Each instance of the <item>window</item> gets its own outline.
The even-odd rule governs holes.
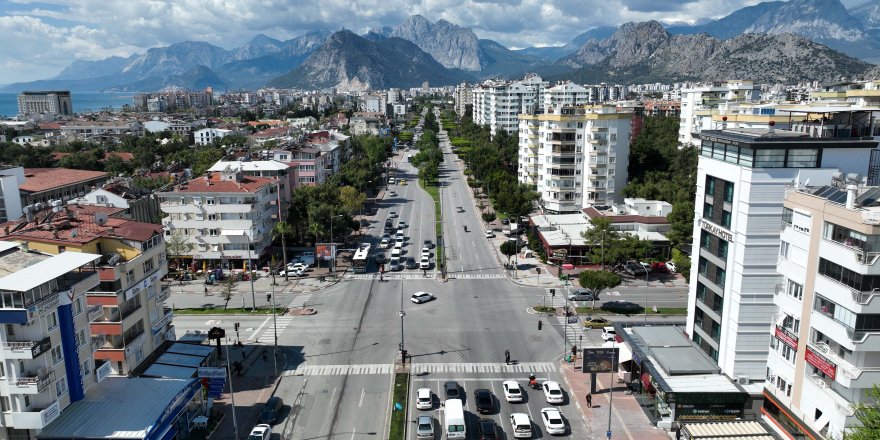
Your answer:
[[[700,244],[702,248],[706,249],[710,249],[711,241],[711,234],[705,231],[701,231]]]
[[[81,373],[82,376],[85,377],[89,376],[91,373],[90,361],[87,360],[82,363],[80,367]]]
[[[791,296],[799,301],[803,301],[803,286],[798,283],[788,280],[787,293],[790,297]]]
[[[0,398],[0,410],[2,410],[2,412],[10,412],[11,410],[10,400],[9,397],[5,397]]]
[[[46,315],[47,323],[47,330],[51,332],[53,330],[58,327],[57,311],[53,311],[52,312]]]
[[[126,275],[126,283],[129,284],[129,285],[134,283],[135,281],[135,279],[134,270],[132,269],[128,271]]]
[[[65,379],[61,379],[55,382],[56,397],[60,398],[63,395],[67,392],[67,388],[66,381]]]
[[[706,187],[705,194],[710,195],[714,195],[715,191],[715,178],[712,176],[707,176],[706,179]]]
[[[718,252],[717,255],[722,258],[727,258],[728,248],[729,243],[725,240],[719,240]]]
[[[51,350],[51,355],[53,366],[63,360],[62,350],[60,345],[56,346],[54,346]]]
[[[148,274],[154,270],[154,263],[152,258],[150,258],[145,261],[143,265],[143,270],[145,275]]]
[[[780,246],[779,255],[785,258],[789,258],[790,246],[789,242],[784,241],[780,241]]]
[[[207,198],[205,199],[206,205],[215,205],[215,199],[213,198]]]
[[[755,151],[755,158],[754,162],[756,167],[779,168],[785,166],[785,161],[786,149],[760,149]]]
[[[73,315],[76,316],[83,312],[83,297],[81,296],[74,299],[73,304]]]
[[[724,202],[731,203],[733,202],[734,184],[731,182],[724,182]]]
[[[793,168],[810,168],[818,166],[818,153],[819,149],[813,148],[815,149],[792,149],[788,151],[788,157],[787,166]]]
[[[712,218],[713,205],[709,203],[704,203],[703,212],[703,218],[710,219]]]
[[[219,233],[219,229],[210,229],[209,231],[209,235],[213,237],[221,235]]]
[[[731,226],[732,219],[732,215],[730,211],[723,210],[722,212],[721,225],[729,229]]]

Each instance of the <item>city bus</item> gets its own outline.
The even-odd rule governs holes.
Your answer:
[[[361,243],[355,253],[352,259],[352,269],[353,273],[365,273],[367,269],[370,258],[370,249],[371,245],[368,243]]]

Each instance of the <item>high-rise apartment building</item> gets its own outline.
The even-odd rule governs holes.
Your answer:
[[[855,404],[866,403],[866,392],[875,384],[880,383],[880,252],[880,187],[863,187],[860,174],[836,173],[829,182],[813,182],[808,186],[802,182],[787,189],[782,215],[782,228],[777,270],[781,278],[776,287],[774,303],[779,309],[770,327],[770,352],[767,360],[764,413],[792,438],[841,439],[846,428],[858,423],[853,412]]]
[[[552,112],[534,115],[519,115],[519,182],[535,186],[540,195],[539,202],[546,211],[553,213],[575,213],[588,206],[613,204],[623,202],[622,190],[627,180],[632,113],[619,111],[613,106],[555,107]]]
[[[709,84],[701,84],[681,89],[681,105],[679,139],[679,144],[691,144],[695,146],[700,146],[702,141],[698,138],[692,135],[704,130],[717,128],[711,125],[713,112],[717,112],[718,106],[723,103],[757,101],[760,97],[760,86],[756,85],[751,81],[745,80],[731,80]]]
[[[454,98],[455,112],[459,117],[464,116],[468,108],[473,106],[472,91],[472,87],[464,82],[456,86],[455,85]]]
[[[695,202],[695,217],[691,280],[689,295],[687,331],[694,341],[718,363],[724,373],[742,383],[765,380],[770,338],[766,327],[775,314],[774,296],[779,277],[776,271],[783,203],[787,186],[797,182],[830,183],[831,175],[838,170],[865,170],[877,142],[866,138],[814,138],[804,133],[774,130],[766,129],[705,130],[698,136],[701,142]]]
[[[532,74],[519,81],[509,81],[489,80],[473,88],[471,92],[473,101],[473,122],[479,125],[488,125],[493,134],[500,129],[514,134],[518,129],[518,115],[523,114],[535,114],[541,111],[543,103],[543,92],[549,83],[539,76]]]
[[[24,116],[38,114],[68,115],[73,114],[71,95],[69,91],[26,91],[18,94],[18,113]]]
[[[551,109],[566,106],[577,106],[590,103],[589,97],[590,93],[588,89],[582,86],[569,81],[558,83],[551,87],[546,88],[544,92],[543,108],[546,113]]]
[[[99,274],[94,265],[102,256],[94,253],[70,252],[53,255],[28,250],[28,244],[0,241],[0,324],[0,339],[2,346],[0,353],[0,364],[3,373],[0,377],[0,407],[4,415],[0,420],[0,439],[7,440],[13,439],[36,438],[37,432],[51,423],[72,403],[83,399],[86,391],[98,383],[91,337],[86,293],[99,285]]]

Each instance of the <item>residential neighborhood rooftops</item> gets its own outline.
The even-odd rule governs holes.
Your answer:
[[[214,164],[208,171],[215,172],[219,172],[225,170],[228,166],[235,170],[242,170],[247,172],[258,171],[277,171],[289,169],[291,165],[275,160],[262,160],[258,161],[220,161]]]
[[[20,239],[60,243],[71,243],[84,244],[103,237],[137,241],[145,241],[162,232],[162,225],[140,222],[111,216],[125,210],[120,208],[91,205],[82,205],[71,204],[65,206],[62,211],[55,213],[48,209],[35,213],[33,221],[28,221],[24,218],[18,221],[13,221],[3,224],[3,229],[0,233],[0,237],[13,240]]]
[[[109,173],[98,171],[93,171],[63,168],[25,168],[25,183],[20,186],[20,190],[33,193],[41,192],[88,181],[107,177]]]
[[[277,179],[248,176],[241,176],[236,180],[224,180],[221,172],[210,172],[208,175],[196,178],[184,183],[178,185],[165,193],[176,193],[180,192],[187,193],[254,193],[265,187],[276,183]]]

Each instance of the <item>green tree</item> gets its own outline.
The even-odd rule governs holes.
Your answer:
[[[877,405],[880,400],[880,386],[874,383],[869,391],[865,392],[867,399],[861,403],[855,404],[855,417],[860,422],[860,426],[853,426],[850,431],[844,434],[844,439],[849,440],[873,440],[880,439],[880,406]]]
[[[273,238],[281,238],[283,260],[285,281],[289,280],[288,274],[286,269],[286,265],[288,261],[287,254],[287,237],[293,233],[294,229],[290,224],[284,221],[278,221],[273,228]]]
[[[115,155],[109,155],[106,159],[104,163],[104,170],[112,176],[117,176],[121,174],[126,175],[131,173],[131,167],[122,160],[122,159]]]
[[[220,291],[220,295],[224,302],[224,310],[228,308],[228,303],[232,298],[234,294],[235,285],[235,281],[234,277],[230,275],[224,281]]]
[[[676,247],[680,245],[686,246],[692,242],[693,232],[694,204],[692,200],[682,200],[674,204],[671,212],[667,217],[670,227],[667,236],[672,246]]]
[[[579,282],[580,286],[591,290],[594,294],[592,307],[595,308],[595,302],[602,290],[620,285],[621,281],[620,276],[612,272],[603,270],[596,271],[586,270],[579,274]]]
[[[615,253],[613,250],[616,244],[620,239],[620,233],[611,228],[611,220],[603,216],[590,219],[591,228],[579,234],[591,247],[590,252],[590,262],[600,262],[602,271],[606,269],[604,264],[614,262]]]
[[[189,242],[187,238],[182,235],[179,231],[173,231],[170,237],[165,241],[166,245],[166,250],[169,256],[176,258],[178,271],[182,274],[183,265],[182,264],[182,257],[189,254],[194,248],[193,243]],[[180,283],[183,284],[183,276],[180,276]]]
[[[348,213],[351,214],[361,209],[366,200],[366,195],[355,188],[351,186],[345,186],[340,189],[339,196],[339,200],[343,209]]]
[[[507,257],[508,265],[510,262],[510,258],[517,253],[517,244],[513,241],[508,240],[501,244],[500,248],[500,252]]]

